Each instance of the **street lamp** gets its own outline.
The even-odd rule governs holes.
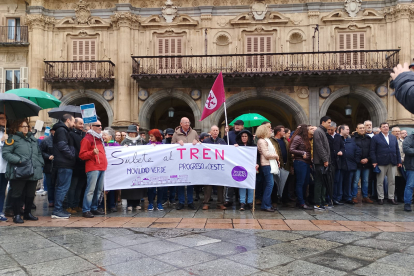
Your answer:
[[[170,107],[168,110],[168,116],[169,118],[173,118],[174,116],[174,111],[175,111],[173,107]]]
[[[347,99],[347,105],[345,107],[345,115],[347,116],[351,116],[352,114],[352,107],[349,103],[349,96]]]

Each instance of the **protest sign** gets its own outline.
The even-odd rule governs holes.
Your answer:
[[[106,154],[108,161],[108,166],[105,176],[105,190],[113,190],[170,186],[197,185],[216,185],[242,188],[255,189],[256,172],[255,168],[256,162],[257,148],[253,147],[238,147],[223,145],[201,144],[194,145],[190,144],[185,144],[181,146],[177,144],[171,145],[159,145],[155,146],[151,145],[128,147],[106,147]]]
[[[97,122],[97,117],[96,113],[95,106],[92,102],[91,104],[80,105],[81,112],[84,123],[87,124]]]

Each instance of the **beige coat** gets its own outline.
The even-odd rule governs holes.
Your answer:
[[[277,154],[271,155],[268,149],[268,145],[265,139],[259,139],[257,143],[258,150],[260,154],[260,160],[261,166],[269,166],[270,164],[269,160],[274,160],[278,159],[278,155]]]
[[[180,127],[176,127],[175,132],[173,135],[172,139],[171,144],[175,144],[179,142],[181,139],[183,142],[184,143],[192,143],[194,139],[198,141],[199,141],[199,137],[196,131],[194,130],[190,127],[188,132],[185,134],[181,131],[181,127],[179,126]]]

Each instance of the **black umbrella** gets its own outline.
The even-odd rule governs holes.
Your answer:
[[[39,111],[42,109],[41,107],[29,100],[10,93],[0,93],[0,111],[7,115],[7,119],[18,119],[25,118],[33,116],[38,116]]]
[[[66,106],[62,106],[53,109],[48,112],[50,118],[61,119],[61,117],[65,114],[69,114],[73,116],[74,117],[82,117],[81,112],[81,110],[79,106],[67,105]]]

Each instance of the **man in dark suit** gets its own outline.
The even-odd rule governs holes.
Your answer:
[[[337,185],[338,180],[336,177],[336,173],[338,169],[337,163],[336,161],[337,159],[334,148],[334,141],[336,136],[338,136],[337,139],[338,139],[342,138],[340,134],[336,133],[337,125],[335,122],[331,122],[331,126],[327,128],[327,136],[329,144],[331,157],[331,168],[332,178],[334,182],[332,186],[332,187],[336,187],[334,186]],[[335,205],[343,205],[344,203],[337,201],[334,196],[333,201],[334,206]]]
[[[377,165],[381,171],[381,172],[377,174],[377,183],[378,203],[382,206],[384,198],[384,193],[383,184],[385,175],[387,175],[388,183],[388,202],[394,205],[399,205],[394,201],[395,183],[395,177],[397,166],[401,168],[401,158],[398,144],[397,139],[393,134],[389,134],[389,127],[388,123],[381,123],[380,128],[381,132],[373,137],[371,141],[370,152],[372,162],[374,169]]]

